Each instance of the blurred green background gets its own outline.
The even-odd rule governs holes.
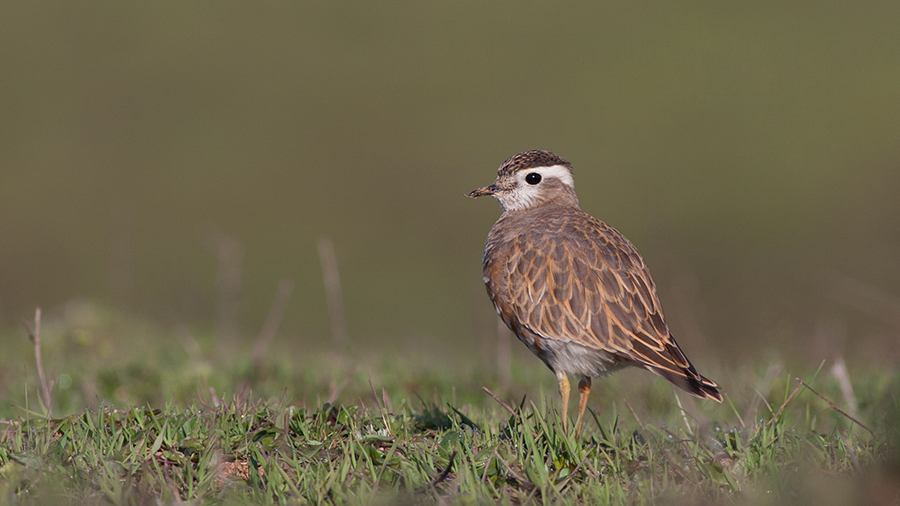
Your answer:
[[[254,340],[269,310],[280,279],[295,282],[276,341],[297,356],[329,345],[330,326],[316,241],[330,237],[337,255],[351,348],[392,353],[462,351],[491,357],[496,319],[481,283],[480,259],[484,238],[500,211],[496,203],[464,199],[465,192],[491,182],[501,161],[522,150],[550,149],[573,162],[581,207],[619,229],[637,245],[652,269],[672,330],[693,360],[718,369],[753,356],[785,354],[814,362],[843,353],[858,360],[897,361],[900,326],[900,3],[654,3],[420,2],[323,2],[15,3],[2,6],[0,43],[0,324],[11,328],[40,305],[48,316],[78,318],[107,309],[172,326],[214,329],[217,303],[217,243],[230,236],[243,250],[235,318],[246,343]]]

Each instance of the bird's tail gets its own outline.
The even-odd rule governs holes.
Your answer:
[[[699,398],[709,398],[719,402],[723,402],[723,397],[719,390],[721,388],[715,382],[696,372],[692,365],[689,369],[683,370],[683,374],[678,374],[669,370],[657,370],[653,371],[660,375],[678,387]]]
[[[666,379],[676,386],[700,398],[709,398],[721,403],[723,398],[718,384],[699,373],[683,353],[671,334],[669,334],[667,342],[662,343],[665,349],[653,352],[640,341],[633,341],[634,348],[644,360],[640,361],[644,367]]]

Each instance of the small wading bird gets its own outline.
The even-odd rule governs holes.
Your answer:
[[[562,428],[567,432],[567,411],[570,389],[568,374],[578,378],[579,398],[576,432],[579,436],[593,377],[601,377],[627,366],[638,366],[657,374],[695,396],[722,401],[718,385],[697,372],[681,350],[667,327],[649,270],[634,245],[616,230],[580,209],[574,187],[572,167],[566,160],[549,151],[529,151],[515,155],[501,165],[494,184],[469,192],[468,197],[493,196],[501,203],[503,213],[489,232],[483,256],[483,273],[487,291],[500,317],[522,342],[557,375],[562,402]]]

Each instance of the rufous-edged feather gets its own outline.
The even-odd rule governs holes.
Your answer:
[[[580,210],[571,181],[571,165],[551,152],[524,152],[503,163],[494,184],[473,192],[472,196],[495,195],[504,207],[504,212],[489,233],[483,259],[484,277],[488,293],[500,316],[519,338],[555,372],[590,377],[631,365],[642,367],[661,376],[695,396],[722,401],[718,385],[697,372],[669,332],[649,269],[633,244],[615,229]],[[525,183],[523,177],[532,171],[544,177],[537,184]]]

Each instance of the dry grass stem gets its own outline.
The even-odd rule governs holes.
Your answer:
[[[684,409],[681,401],[677,391],[673,390],[676,401],[680,411],[685,424],[685,428],[689,435],[693,437],[693,431],[691,427],[686,413]]]
[[[215,232],[208,235],[207,242],[210,249],[216,256],[218,261],[216,284],[217,292],[216,315],[216,331],[221,345],[217,349],[218,355],[225,355],[236,347],[239,331],[237,315],[238,316],[244,250],[242,245],[237,239],[220,232]]]
[[[855,394],[850,381],[849,376],[843,356],[838,356],[829,372],[836,378],[847,403],[849,412],[854,416],[858,417],[858,405]]]
[[[27,332],[31,341],[34,345],[35,349],[35,359],[41,385],[42,399],[49,418],[52,414],[51,399],[52,382],[48,382],[43,367],[40,342],[41,318],[41,309],[37,307],[35,313],[34,329],[31,328],[27,321],[23,318],[21,321]]]
[[[874,431],[864,424],[852,416],[823,395],[814,389],[802,380],[799,378],[795,378],[798,382],[818,396],[827,403],[835,410],[868,431],[869,433],[875,435]]]
[[[428,485],[415,490],[415,493],[420,494],[428,490],[428,489],[432,489],[437,485],[445,480],[451,471],[457,453],[458,452],[454,450],[449,459],[446,467],[434,478],[430,481]]]
[[[341,352],[346,348],[348,341],[348,335],[341,291],[338,265],[333,244],[330,238],[323,237],[318,240],[318,251],[322,269],[331,324],[332,336],[334,347]]]
[[[257,369],[260,369],[267,354],[268,349],[276,334],[286,310],[287,304],[294,289],[294,285],[292,281],[288,279],[284,279],[279,282],[273,302],[264,324],[257,338],[254,348],[254,363]]]
[[[641,420],[636,413],[632,406],[627,399],[623,397],[623,400],[626,404],[632,414],[641,428],[641,430],[645,430],[645,427]]]
[[[768,427],[773,421],[777,419],[784,409],[790,402],[792,399],[800,389],[802,385],[798,384],[797,386],[791,393],[769,420],[766,422],[765,427]]]
[[[490,396],[490,397],[496,401],[507,411],[514,417],[519,420],[519,416],[513,408],[507,403],[485,386],[482,386],[482,390]]]

